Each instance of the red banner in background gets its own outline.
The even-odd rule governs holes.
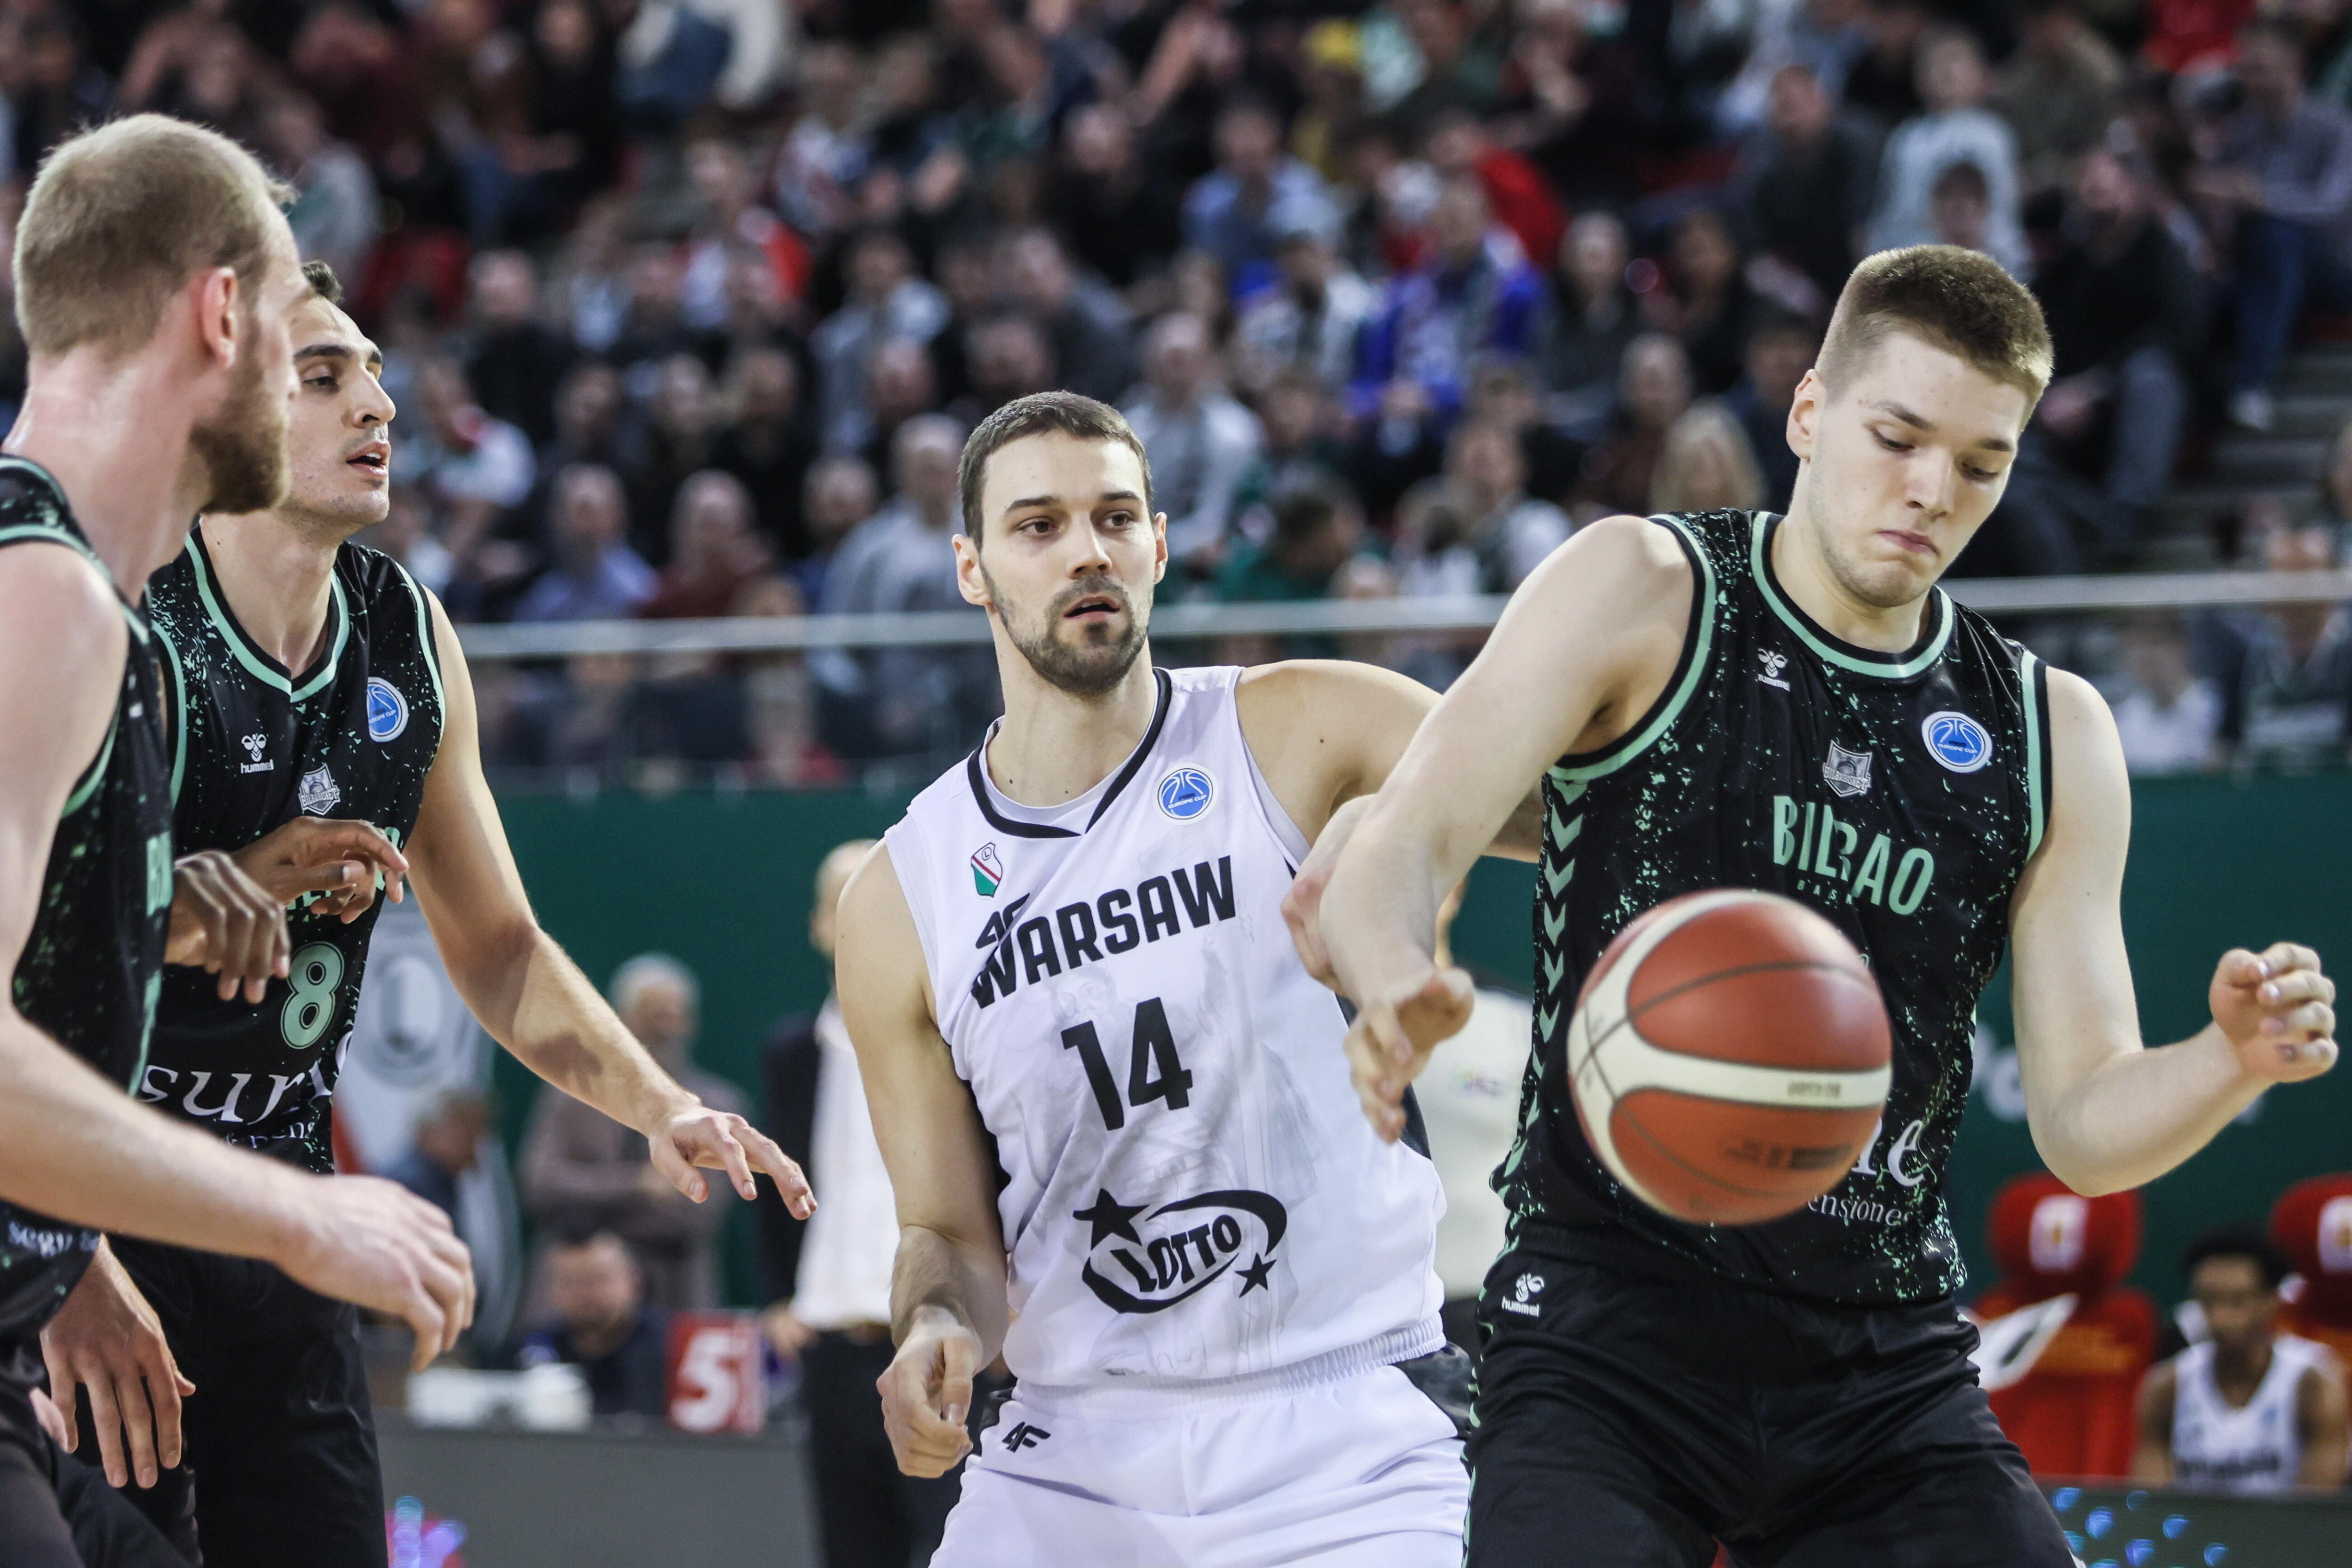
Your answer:
[[[671,1315],[667,1355],[667,1416],[672,1426],[692,1433],[758,1433],[763,1427],[765,1406],[761,1342],[755,1316],[747,1312],[679,1311]]]

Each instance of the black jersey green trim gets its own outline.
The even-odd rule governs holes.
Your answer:
[[[417,613],[420,645],[432,683],[436,704],[446,714],[446,691],[437,655],[437,640],[429,604],[420,584],[404,566],[395,561],[392,564],[407,588]]]
[[[1627,764],[1659,740],[1684,710],[1706,675],[1717,614],[1717,585],[1713,568],[1706,552],[1678,518],[1663,514],[1651,520],[1668,528],[1689,559],[1694,574],[1690,618],[1678,667],[1648,714],[1625,734],[1592,752],[1565,755],[1549,772],[1562,785],[1601,777]]]
[[[2046,667],[2029,650],[2021,649],[2020,670],[2023,690],[2026,755],[2025,768],[2029,804],[2028,860],[2038,849],[2045,834],[2049,793],[2045,770],[2049,765],[2046,734],[2047,726]]]
[[[1773,514],[1757,513],[1751,527],[1750,566],[1760,594],[1776,615],[1814,654],[1835,667],[1853,673],[1898,679],[1919,674],[1940,658],[1950,638],[1955,618],[1947,596],[1939,587],[1930,589],[1928,612],[1937,616],[1937,627],[1916,651],[1906,655],[1874,655],[1832,639],[1780,592],[1771,569],[1767,544],[1772,527],[1781,520]]]
[[[187,749],[187,706],[184,674],[178,649],[162,626],[158,624],[153,626],[155,640],[166,654],[165,662],[170,673],[173,714],[170,798],[176,804],[182,789]]]
[[[256,647],[226,607],[215,584],[210,563],[198,533],[192,529],[185,550],[193,566],[201,601],[232,653],[249,674],[299,703],[331,684],[349,637],[351,619],[341,580],[331,576],[330,582],[334,633],[331,648],[311,675],[298,687],[285,668]]]
[[[100,750],[64,804],[59,817],[70,816],[86,804],[104,779],[120,726],[120,710],[110,719],[106,735]]]

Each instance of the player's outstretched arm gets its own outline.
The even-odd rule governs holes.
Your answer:
[[[474,1292],[469,1260],[441,1211],[389,1183],[315,1177],[224,1143],[138,1104],[31,1024],[0,991],[0,1197],[76,1225],[274,1262],[312,1289],[404,1318],[417,1331],[420,1365],[449,1346],[470,1320]],[[12,973],[37,921],[53,833],[73,782],[101,745],[119,687],[128,633],[110,592],[82,560],[64,548],[22,543],[0,556],[0,960]]]
[[[481,763],[476,700],[456,631],[437,600],[428,596],[444,679],[445,727],[408,847],[411,879],[451,979],[474,1016],[494,1038],[548,1082],[646,1136],[655,1166],[689,1198],[703,1202],[709,1189],[696,1167],[722,1170],[742,1198],[755,1197],[754,1170],[767,1172],[797,1218],[814,1212],[814,1200],[800,1167],[743,1117],[706,1106],[656,1062],[551,936],[542,929],[530,905]]]
[[[883,1396],[886,1428],[902,1471],[925,1477],[942,1475],[964,1456],[973,1375],[999,1353],[1009,1318],[1003,1240],[994,1204],[994,1165],[978,1110],[938,1029],[918,934],[887,847],[877,847],[844,888],[839,910],[835,988],[855,1048],[874,1127],[892,1183],[901,1233],[893,1275],[893,1327],[898,1352],[877,1385]]]
[[[1559,755],[1604,744],[1631,727],[1665,689],[1685,638],[1692,592],[1689,563],[1666,529],[1622,516],[1591,524],[1554,553],[1518,588],[1481,654],[1423,722],[1339,858],[1321,902],[1320,933],[1337,986],[1360,1007],[1347,1044],[1358,1089],[1376,1129],[1391,1140],[1402,1133],[1402,1095],[1436,1043],[1466,1022],[1473,994],[1466,974],[1434,964],[1434,929],[1440,903]]]
[[[2121,744],[2105,700],[2081,678],[2053,669],[2048,679],[2052,750],[2052,801],[2045,837],[2013,896],[2011,919],[2013,1009],[2029,1125],[2047,1168],[2080,1194],[2097,1194],[2143,1184],[2189,1159],[2266,1088],[2320,1076],[2335,1065],[2335,988],[2311,951],[2288,942],[2222,956],[2209,991],[2213,1021],[2189,1040],[2154,1049],[2143,1044],[2120,919],[2120,892],[2129,841],[2130,797]]]
[[[2170,1443],[2177,1384],[2177,1367],[2170,1360],[2151,1367],[2145,1374],[2137,1395],[2135,1415],[2137,1433],[2132,1469],[2132,1479],[2149,1485],[2165,1486],[2173,1480]]]

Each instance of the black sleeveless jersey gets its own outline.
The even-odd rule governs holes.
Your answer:
[[[166,731],[169,699],[160,653],[143,613],[125,604],[128,651],[108,735],[67,800],[53,838],[37,914],[12,977],[15,1005],[26,1019],[127,1091],[140,1074],[162,973],[173,883]],[[0,1201],[0,1339],[29,1333],[50,1317],[79,1278],[98,1246],[99,1233]],[[0,458],[0,546],[39,541],[65,543],[98,563],[55,480],[36,464]]]
[[[1519,1140],[1496,1177],[1520,1232],[1636,1268],[1657,1266],[1847,1304],[1904,1303],[1949,1297],[1965,1279],[1941,1184],[1970,1079],[1975,1004],[2003,957],[2011,895],[2041,837],[2049,803],[2046,672],[2031,654],[1934,589],[1917,646],[1894,656],[1832,639],[1778,588],[1769,560],[1775,516],[1719,511],[1660,518],[1692,561],[1694,601],[1681,663],[1656,705],[1625,736],[1598,752],[1565,757],[1546,774],[1547,825],[1536,897],[1536,1049],[1524,1091]],[[1856,944],[1878,980],[1893,1023],[1892,1087],[1879,1132],[1841,1185],[1798,1214],[1758,1226],[1704,1226],[1667,1219],[1622,1189],[1596,1159],[1580,1131],[1565,1077],[1564,1039],[1583,979],[1612,938],[1640,913],[1675,895],[1729,885],[1792,897],[1828,917]]]
[[[173,765],[173,822],[181,849],[240,849],[299,814],[371,821],[400,845],[411,835],[443,729],[444,699],[427,600],[406,571],[381,552],[346,542],[335,559],[325,650],[312,668],[293,674],[262,651],[237,623],[219,585],[198,524],[181,556],[150,582],[150,610],[184,692],[185,716]],[[140,1097],[236,1142],[323,1173],[331,1169],[330,1104],[342,1049],[353,1021],[379,901],[352,924],[299,908],[289,914],[290,978],[272,981],[261,1004],[218,998],[215,976],[194,969],[167,975]]]

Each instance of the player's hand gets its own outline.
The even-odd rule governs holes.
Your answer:
[[[290,949],[283,904],[243,870],[228,853],[203,849],[176,860],[165,957],[170,963],[201,967],[218,976],[217,993],[224,1001],[236,997],[241,986],[247,1003],[259,1003],[271,978],[289,974]]]
[[[476,1289],[468,1252],[442,1210],[392,1182],[366,1175],[308,1178],[297,1233],[275,1262],[295,1279],[316,1291],[406,1321],[415,1333],[415,1368],[420,1371],[454,1346],[473,1318]]]
[[[2317,953],[2298,944],[2281,942],[2259,953],[2235,949],[2221,959],[2209,994],[2213,1016],[2249,1076],[2267,1082],[2293,1082],[2315,1078],[2329,1070],[2336,1061],[2335,984],[2323,972]]]
[[[961,1460],[971,1446],[965,1425],[981,1357],[981,1344],[973,1331],[942,1308],[919,1309],[902,1345],[877,1384],[882,1397],[886,1431],[901,1471],[911,1476],[932,1479],[943,1475]]]
[[[1431,968],[1420,980],[1390,995],[1363,1002],[1345,1041],[1352,1079],[1369,1121],[1382,1140],[1394,1143],[1405,1127],[1402,1103],[1405,1089],[1424,1068],[1436,1044],[1465,1027],[1474,1005],[1475,991],[1468,974],[1457,967]]]
[[[1333,812],[1281,901],[1281,909],[1301,963],[1312,977],[1336,992],[1339,984],[1319,931],[1320,900],[1344,848],[1375,798],[1367,795],[1347,802]]]
[[[66,1451],[75,1451],[79,1436],[76,1415],[78,1387],[87,1387],[103,1470],[110,1483],[120,1489],[134,1477],[142,1489],[155,1485],[159,1468],[177,1467],[182,1458],[181,1401],[195,1388],[180,1373],[155,1313],[102,1239],[91,1264],[39,1337],[62,1431],[51,1434]]]
[[[237,865],[284,907],[310,893],[320,895],[308,911],[352,922],[373,903],[379,874],[391,901],[401,901],[407,862],[387,836],[369,822],[298,816],[235,853]]]
[[[765,1172],[773,1179],[792,1215],[804,1220],[814,1213],[817,1204],[802,1168],[741,1116],[697,1103],[675,1115],[647,1136],[654,1166],[681,1193],[697,1203],[706,1200],[709,1184],[694,1167],[725,1170],[735,1191],[747,1201],[757,1197],[753,1169]]]

